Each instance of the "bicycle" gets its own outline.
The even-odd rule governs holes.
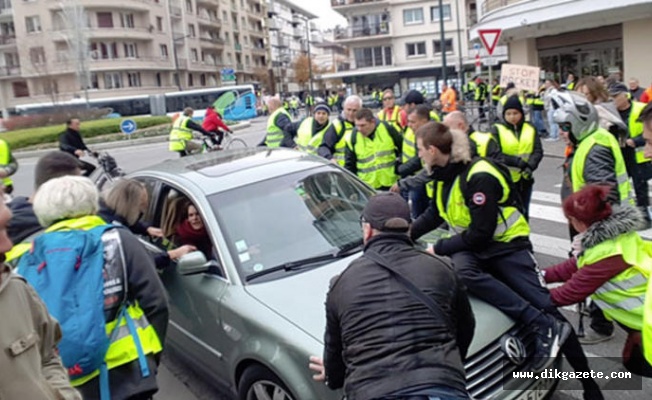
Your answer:
[[[235,149],[248,147],[246,143],[243,139],[235,137],[233,133],[229,131],[219,130],[224,135],[220,145],[217,139],[216,134],[208,136],[202,135],[201,140],[201,145],[200,149],[188,153],[187,155],[218,151],[226,149]]]

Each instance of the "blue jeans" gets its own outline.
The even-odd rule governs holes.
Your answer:
[[[373,400],[466,400],[471,397],[465,392],[446,386],[430,386],[432,387],[409,388],[403,389],[393,393],[391,395]]]
[[[545,125],[543,120],[542,111],[540,110],[533,110],[532,113],[533,123],[539,134],[540,134],[545,131],[546,131]]]
[[[553,117],[553,113],[554,112],[551,111],[547,112],[547,117],[549,125],[548,130],[550,140],[551,139],[559,139],[559,129],[558,125],[554,122]]]

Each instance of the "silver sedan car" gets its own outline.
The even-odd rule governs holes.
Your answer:
[[[325,300],[330,280],[361,254],[362,244],[359,216],[373,190],[347,171],[321,159],[290,150],[270,150],[258,148],[218,152],[168,161],[129,175],[145,184],[149,193],[149,209],[144,217],[147,222],[161,227],[170,240],[157,245],[170,247],[174,242],[175,228],[185,219],[189,204],[200,214],[209,242],[208,249],[187,254],[160,274],[170,297],[171,317],[167,343],[207,379],[229,389],[240,400],[283,400],[340,399],[343,393],[331,391],[322,383],[313,381],[311,371],[307,368],[309,355],[322,355],[325,324]],[[496,309],[481,301],[471,299],[478,326],[466,362],[469,393],[475,398],[540,400],[554,390],[555,380],[512,379],[512,372],[529,371],[534,337],[527,327],[518,325]]]

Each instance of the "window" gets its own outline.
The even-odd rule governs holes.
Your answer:
[[[40,47],[34,47],[29,49],[30,61],[33,65],[38,65],[45,64],[46,61],[44,48],[42,46]]]
[[[114,59],[118,58],[117,43],[113,42],[114,43],[91,43],[91,57],[94,59]]]
[[[138,57],[138,53],[137,46],[135,43],[124,43],[124,53],[126,58],[136,58]]]
[[[13,94],[15,98],[24,97],[30,97],[28,85],[26,81],[20,81],[18,82],[12,82],[12,84]]]
[[[426,54],[425,42],[418,42],[416,43],[407,43],[406,46],[406,53],[407,57],[421,56],[425,56]]]
[[[105,89],[115,89],[123,87],[122,82],[122,78],[121,73],[105,73],[104,75],[104,79]]]
[[[202,86],[206,86],[206,76],[205,74],[201,74],[200,77],[200,85]]]
[[[377,46],[379,47],[365,48],[357,48],[353,50],[357,68],[362,68],[378,66],[387,66],[392,64],[391,47],[387,46],[385,47]]]
[[[424,21],[423,8],[413,8],[411,9],[407,9],[403,10],[404,25],[422,24]]]
[[[168,50],[167,45],[161,43],[160,48],[161,57],[167,59],[168,57]]]
[[[97,15],[97,23],[99,28],[113,28],[113,22],[112,13],[110,12],[98,12]]]
[[[190,0],[186,0],[185,4],[186,6],[186,10],[188,13],[192,13],[193,12],[192,1]]]
[[[434,53],[437,54],[442,52],[442,44],[440,40],[435,40],[433,41]],[[453,51],[453,43],[452,39],[446,39],[445,42],[446,49],[446,53],[454,52]]]
[[[140,87],[141,83],[140,72],[131,72],[127,74],[128,78],[128,83],[129,87]]]
[[[438,6],[435,6],[430,8],[431,12],[431,19],[433,22],[441,20],[440,19],[440,10]],[[443,7],[443,18],[446,22],[446,20],[451,20],[451,8],[450,4],[444,4]]]
[[[190,72],[188,75],[188,86],[190,87],[194,86],[193,76]]]
[[[163,30],[163,18],[161,17],[156,17],[156,21],[157,31],[162,32]]]
[[[120,15],[121,23],[121,27],[126,28],[133,28],[135,27],[134,22],[134,15],[132,14],[127,14],[121,13]]]
[[[156,83],[158,87],[161,87],[162,85],[161,73],[156,73]]]
[[[42,28],[41,30],[40,17],[38,16],[31,16],[29,17],[25,17],[26,27],[27,34],[28,33],[30,33],[41,32]]]
[[[99,89],[99,81],[97,73],[92,72],[91,74],[90,81],[90,88],[93,89]]]
[[[189,24],[188,27],[188,33],[190,37],[196,37],[195,25],[193,24]]]
[[[198,53],[197,49],[193,48],[192,50],[191,48],[191,61],[194,62],[198,62]]]

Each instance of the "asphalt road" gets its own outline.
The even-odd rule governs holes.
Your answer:
[[[568,231],[559,202],[559,187],[563,149],[561,142],[544,142],[546,156],[535,174],[536,183],[531,210],[532,239],[540,266],[544,268],[560,262],[568,250]],[[233,398],[230,395],[206,382],[186,366],[173,354],[168,354],[164,359],[164,367],[160,373],[161,390],[155,399],[160,400],[185,399],[220,400]],[[122,168],[128,172],[174,157],[167,149],[167,142],[134,146],[109,150]],[[618,329],[616,337],[608,342],[592,346],[585,346],[585,350],[591,358],[591,365],[597,371],[618,370],[618,363],[605,361],[599,357],[619,357],[625,338],[624,333]],[[31,194],[34,166],[37,159],[29,154],[16,153],[21,167],[14,178],[15,182],[16,194],[27,195]],[[648,399],[652,390],[652,380],[647,379],[643,384],[643,390],[604,390],[605,399]],[[237,132],[237,136],[243,138],[252,146],[263,138],[266,121],[261,117],[252,122],[250,127]],[[582,397],[575,381],[563,381],[551,399],[556,400],[565,400]],[[578,319],[577,314],[571,310],[563,310],[570,321],[576,323]],[[613,388],[614,381],[600,381],[599,384],[605,389]],[[538,400],[540,397],[534,396],[527,399]],[[645,236],[652,237],[652,232],[647,232]]]

